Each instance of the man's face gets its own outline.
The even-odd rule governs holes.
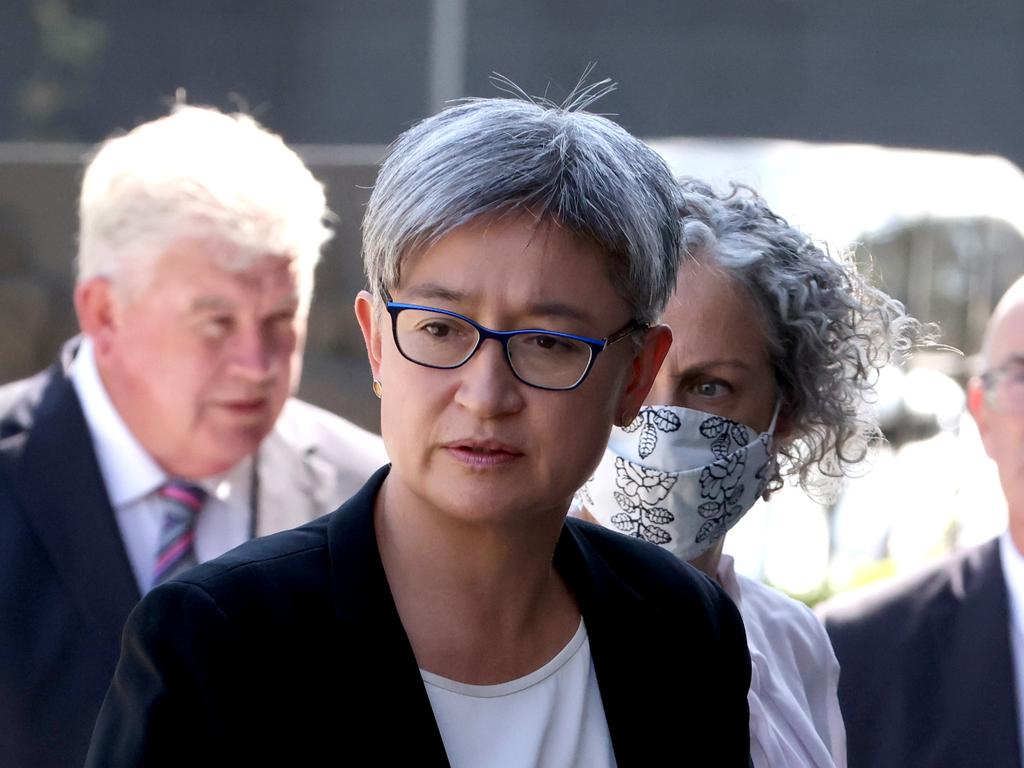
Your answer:
[[[969,393],[969,402],[987,453],[997,464],[1001,483],[1011,516],[1024,516],[1024,301],[1011,307],[995,319],[989,335],[986,353],[986,381],[972,380]]]
[[[142,446],[168,473],[195,479],[223,472],[254,451],[272,427],[299,375],[306,318],[301,314],[296,267],[292,260],[268,257],[258,260],[246,271],[227,271],[219,258],[234,246],[212,240],[180,239],[159,257],[150,280],[143,288],[122,297],[109,285],[100,288],[109,294],[109,316],[91,328],[82,323],[94,341],[101,378],[117,410]]]

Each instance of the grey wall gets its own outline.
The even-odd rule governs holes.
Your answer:
[[[382,144],[431,111],[431,86],[444,61],[456,69],[440,86],[440,96],[495,95],[488,73],[502,72],[530,91],[562,100],[588,62],[597,62],[594,77],[613,77],[620,88],[597,105],[639,135],[755,136],[847,141],[999,153],[1024,166],[1024,45],[1024,5],[1014,0],[841,0],[518,0],[182,0],[173,3],[97,0],[0,0],[0,139],[62,140],[89,143],[163,113],[176,87],[184,86],[191,102],[245,107],[293,144],[376,144],[377,148],[306,152],[344,218],[319,272],[303,393],[372,427],[378,418],[350,305],[360,282],[357,222]],[[70,294],[79,157],[84,147],[0,150],[0,382],[24,375],[50,362],[61,340],[75,331]],[[430,24],[439,5],[464,18],[463,35],[435,36]]]
[[[600,109],[617,114],[623,124],[641,135],[757,136],[867,142],[1004,154],[1024,166],[1024,106],[1018,97],[1024,85],[1024,5],[1016,0],[700,0],[517,0],[228,0],[163,3],[120,0],[80,0],[62,17],[37,13],[49,0],[0,0],[0,138],[52,138],[91,142],[160,113],[177,86],[187,87],[190,100],[228,106],[236,93],[270,126],[298,143],[385,143],[430,110],[428,88],[433,65],[444,58],[458,65],[449,96],[496,94],[486,77],[494,70],[507,75],[531,92],[563,97],[588,62],[597,62],[596,76],[616,78],[621,89],[601,103]],[[438,4],[465,15],[463,42],[458,51],[432,49],[431,19]]]

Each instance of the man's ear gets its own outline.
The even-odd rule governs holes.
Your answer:
[[[987,401],[987,392],[979,376],[974,376],[967,383],[967,407],[977,425],[979,433],[987,454],[994,458],[989,446],[990,424],[990,411]]]
[[[107,278],[98,277],[87,280],[77,285],[74,291],[74,303],[79,325],[83,333],[92,340],[97,358],[102,360],[109,354],[121,323],[121,304],[113,286]]]
[[[382,313],[378,311],[373,295],[365,290],[361,290],[357,295],[354,306],[354,310],[363,336],[373,379],[381,382],[381,365],[382,347],[380,321]]]
[[[645,333],[643,346],[633,359],[629,380],[621,398],[616,420],[617,426],[626,426],[636,417],[652,386],[672,343],[672,331],[667,325],[659,324],[649,328]]]

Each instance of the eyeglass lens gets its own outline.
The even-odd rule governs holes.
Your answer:
[[[992,384],[996,402],[1001,410],[1018,414],[1024,413],[1024,362],[1007,364],[993,371]]]

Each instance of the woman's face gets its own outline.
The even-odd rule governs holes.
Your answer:
[[[605,349],[597,358],[588,376],[575,391],[550,391],[531,387],[515,378],[499,341],[487,339],[463,366],[452,369],[431,369],[405,359],[394,344],[390,317],[363,291],[355,303],[374,374],[382,384],[381,428],[392,464],[387,496],[412,501],[467,523],[521,523],[525,515],[565,512],[573,495],[598,462],[614,420],[634,415],[650,386],[671,336],[663,327],[647,332],[644,350],[637,355],[628,338]],[[393,300],[458,312],[493,330],[543,329],[604,339],[631,320],[627,303],[618,296],[606,274],[604,255],[592,244],[557,226],[543,225],[526,216],[473,222],[452,232],[424,252],[404,260],[400,284],[391,291]]]
[[[768,347],[757,308],[745,290],[721,272],[703,264],[687,261],[681,266],[675,293],[668,303],[663,320],[673,331],[673,343],[647,399],[648,404],[681,406],[722,416],[762,431],[767,429],[771,421],[776,399],[776,390]]]

